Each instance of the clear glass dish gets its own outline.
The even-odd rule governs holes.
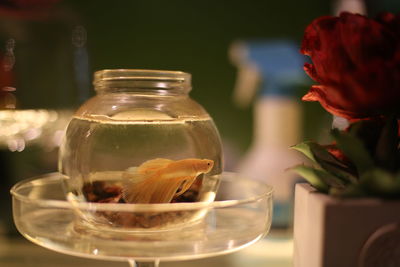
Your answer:
[[[129,261],[133,267],[134,261],[155,263],[161,261],[174,261],[208,257],[233,252],[252,244],[267,234],[270,228],[272,216],[272,188],[262,183],[252,180],[242,178],[233,173],[222,173],[220,180],[220,188],[213,202],[145,204],[109,203],[92,203],[88,202],[74,203],[67,201],[62,185],[65,177],[58,173],[52,173],[44,176],[23,181],[17,184],[12,188],[14,221],[21,234],[29,240],[44,247],[58,252],[81,257],[122,261]],[[92,213],[100,213],[117,212],[124,216],[134,216],[138,214],[152,214],[156,219],[158,215],[170,216],[172,214],[180,214],[177,219],[182,221],[179,227],[156,229],[117,231],[86,223],[79,214]],[[186,214],[190,214],[191,219],[197,213],[197,220],[184,220]]]

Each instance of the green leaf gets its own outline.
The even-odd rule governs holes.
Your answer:
[[[396,170],[399,139],[398,134],[398,124],[397,119],[393,116],[390,118],[388,118],[383,128],[378,141],[376,148],[375,155],[375,159],[380,166],[386,169],[392,170]]]
[[[301,143],[300,143],[291,147],[291,148],[296,150],[302,153],[307,157],[316,163],[316,161],[313,154],[311,150],[311,145],[314,143],[310,141],[306,141]]]
[[[361,175],[360,181],[361,185],[367,190],[373,194],[377,194],[383,196],[387,196],[400,195],[400,183],[399,174],[395,175],[382,169],[373,169]]]
[[[321,167],[321,168],[325,170],[331,174],[337,176],[346,182],[354,183],[358,182],[356,177],[351,173],[350,168],[340,161],[330,153],[322,146],[316,143],[311,145],[311,150],[317,162]]]
[[[367,194],[362,188],[359,184],[352,184],[344,188],[331,188],[329,192],[330,195],[341,197],[365,197],[368,195]]]
[[[328,152],[326,148],[322,146],[315,142],[307,141],[292,147],[292,148],[297,150],[301,152],[311,159],[315,162],[319,164],[320,167],[333,175],[340,177],[343,181],[353,183],[357,183],[357,179],[351,172],[348,166],[347,166],[342,162],[340,161],[330,153]]]
[[[302,165],[299,165],[294,167],[291,169],[303,177],[311,184],[320,191],[323,192],[328,192],[330,187],[340,188],[344,188],[346,186],[345,185],[342,180],[334,176],[323,170],[317,169],[310,167]]]
[[[364,173],[373,167],[374,163],[368,151],[365,147],[361,140],[354,136],[350,134],[343,131],[339,131],[338,129],[332,129],[332,135],[336,141],[339,148],[355,165],[360,175]]]

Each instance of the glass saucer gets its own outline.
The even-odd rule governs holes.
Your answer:
[[[201,258],[234,252],[255,242],[267,234],[270,228],[272,216],[272,188],[262,183],[252,180],[242,178],[234,173],[225,173],[221,174],[220,188],[214,202],[170,203],[164,204],[89,203],[91,202],[73,203],[67,201],[62,185],[65,178],[60,173],[52,173],[43,176],[23,181],[15,185],[11,190],[13,198],[13,212],[15,224],[22,235],[32,242],[44,247],[62,253],[82,257],[109,260],[148,262],[173,261]],[[81,215],[89,212],[103,213],[114,212],[128,216],[146,212],[154,214],[169,213],[179,214],[192,213],[197,215],[197,220],[190,220],[175,227],[140,231],[136,228],[135,231],[100,227],[86,222]]]

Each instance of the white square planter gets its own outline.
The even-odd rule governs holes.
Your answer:
[[[366,267],[390,267],[400,266],[400,201],[385,201],[377,199],[341,199],[318,193],[310,184],[297,184],[295,192],[294,233],[294,267],[355,267],[359,266]]]

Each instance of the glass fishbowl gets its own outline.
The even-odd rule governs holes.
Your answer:
[[[117,69],[97,71],[94,76],[94,84],[96,95],[83,104],[77,111],[69,124],[60,150],[59,161],[59,170],[65,177],[65,189],[68,200],[73,203],[87,202],[106,203],[134,203],[139,205],[164,204],[183,202],[210,202],[214,200],[223,166],[222,151],[219,134],[212,119],[203,107],[189,97],[191,86],[191,75],[185,72],[175,71]],[[116,229],[158,229],[198,219],[201,214],[135,212],[131,214],[108,211],[79,214],[85,223],[99,227],[104,226]]]

